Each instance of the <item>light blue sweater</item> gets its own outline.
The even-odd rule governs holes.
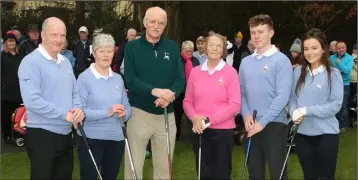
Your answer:
[[[88,138],[94,139],[105,140],[110,140],[119,141],[124,140],[122,129],[122,121],[115,115],[109,118],[108,112],[112,105],[117,104],[122,104],[125,108],[125,114],[124,120],[127,121],[131,115],[131,108],[129,104],[122,77],[118,73],[113,73],[112,77],[109,76],[108,79],[101,78],[97,78],[91,70],[92,66],[79,75],[77,82],[84,110],[86,116],[83,127],[86,134]],[[76,132],[80,135],[79,131]]]
[[[352,69],[354,64],[353,61],[353,57],[347,53],[344,54],[341,59],[340,63],[336,63],[337,55],[337,53],[330,56],[330,60],[333,66],[337,68],[341,73],[342,77],[343,77],[344,85],[350,85],[350,73]]]
[[[307,114],[304,117],[304,119],[300,124],[298,131],[298,133],[305,135],[312,136],[320,135],[325,134],[339,134],[339,123],[335,116],[341,108],[343,100],[343,81],[340,73],[338,69],[334,68],[332,69],[331,78],[331,90],[330,92],[327,75],[328,76],[327,69],[313,76],[308,72],[306,76],[305,83],[297,97],[295,91],[295,90],[298,79],[301,73],[302,68],[303,67],[299,66],[294,69],[294,80],[289,106],[289,110],[292,117],[293,111],[299,108],[306,107]]]
[[[27,127],[36,128],[41,128],[55,133],[64,135],[68,134],[72,131],[71,126],[73,125],[65,120],[67,112],[74,107],[81,107],[80,97],[77,90],[75,77],[70,63],[66,58],[59,54],[58,57],[62,63],[57,64],[54,60],[48,59],[40,53],[39,47],[23,59],[19,67],[18,72],[21,94],[24,104],[27,109]]]
[[[65,56],[70,62],[72,66],[72,68],[74,68],[76,59],[73,54],[72,51],[66,49],[62,51],[61,54]]]
[[[264,56],[260,59],[254,54],[246,57],[242,60],[239,71],[240,84],[241,88],[241,113],[244,117],[247,115],[252,115],[253,110],[257,110],[257,121],[264,127],[271,122],[279,122],[287,124],[287,112],[285,111],[285,107],[288,103],[291,90],[293,73],[292,66],[288,58],[280,52],[276,52],[273,54]]]

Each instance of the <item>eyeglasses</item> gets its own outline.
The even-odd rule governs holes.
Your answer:
[[[215,47],[219,49],[220,49],[224,47],[220,44],[208,44],[208,47],[213,48]]]
[[[162,27],[166,26],[167,22],[165,21],[152,20],[146,19],[146,21],[147,21],[149,25],[154,26],[158,23],[159,26]]]

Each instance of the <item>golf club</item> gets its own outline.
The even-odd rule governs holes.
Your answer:
[[[285,160],[283,166],[280,176],[279,180],[281,180],[283,176],[283,175],[286,165],[291,149],[294,141],[295,136],[297,132],[299,125],[295,124],[294,127],[295,125],[295,131],[294,129],[293,133],[289,147],[288,152],[287,152]]]
[[[169,134],[168,119],[167,107],[165,107],[164,110],[165,127],[166,133],[167,150],[168,158],[168,162],[169,174],[169,178],[172,179],[172,174],[171,159],[170,147]]]
[[[249,154],[251,145],[251,137],[249,137],[247,149],[245,157],[245,162],[243,171],[242,180],[244,180],[246,172],[246,170],[248,159]],[[256,118],[257,112],[255,109],[253,112],[253,117],[254,123]]]
[[[86,136],[81,123],[78,123],[78,129],[79,129],[85,144],[86,148],[87,148],[89,153],[94,165],[99,176],[100,180],[103,180],[101,174],[94,158],[93,154],[91,150]]]
[[[131,152],[130,147],[128,141],[128,139],[126,131],[126,126],[124,121],[123,118],[120,118],[120,120],[122,123],[122,131],[124,136],[125,144],[129,159],[132,172],[133,179],[136,180],[137,180],[137,177],[133,161]]]
[[[198,180],[200,180],[201,174],[201,155],[202,139],[202,134],[199,134],[199,153],[198,157],[199,155],[198,160]],[[209,125],[210,125],[210,121],[207,119],[205,119],[204,124],[203,124],[205,128]]]

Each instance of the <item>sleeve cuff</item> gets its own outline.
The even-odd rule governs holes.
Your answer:
[[[261,120],[257,122],[264,128],[266,127],[266,125],[270,122],[268,120],[264,119],[264,117],[260,119]]]

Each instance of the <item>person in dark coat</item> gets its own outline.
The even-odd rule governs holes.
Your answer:
[[[242,42],[243,38],[243,34],[239,31],[235,36],[234,45],[234,50],[233,65],[232,65],[238,72],[242,59],[243,59],[242,54],[244,53],[248,53],[249,51],[249,50],[246,45],[245,46]]]
[[[87,27],[83,26],[81,27],[80,27],[78,31],[80,37],[77,41],[76,39],[72,45],[71,49],[75,58],[76,58],[74,71],[76,77],[86,69],[90,66],[91,62],[90,53],[91,55],[90,48],[92,41],[88,39],[88,31]]]
[[[6,143],[11,143],[11,120],[12,114],[16,108],[18,108],[22,102],[20,90],[18,74],[17,75],[18,70],[21,60],[21,58],[16,47],[16,36],[13,34],[7,34],[4,39],[4,49],[1,53],[1,113],[1,127],[2,133]]]
[[[200,64],[199,60],[195,57],[193,56],[194,44],[192,41],[187,40],[182,43],[181,53],[180,54],[183,64],[184,69],[183,70],[185,74],[185,82],[187,83],[189,76],[190,73],[193,68],[200,65]],[[184,90],[174,102],[174,111],[176,124],[177,128],[176,139],[180,141],[181,129],[181,124],[182,118],[184,111],[183,106],[183,102],[185,95],[185,88]]]
[[[117,69],[116,70],[117,73],[123,76],[124,73],[121,72],[121,68],[123,63],[124,57],[125,48],[129,41],[135,40],[137,35],[137,31],[135,29],[131,28],[127,31],[127,36],[125,41],[119,46],[118,51],[116,54],[115,61]]]
[[[19,45],[19,52],[21,59],[25,57],[25,56],[29,54],[36,49],[41,42],[40,37],[40,30],[37,24],[29,24],[28,27],[28,34],[29,38],[21,43]]]

